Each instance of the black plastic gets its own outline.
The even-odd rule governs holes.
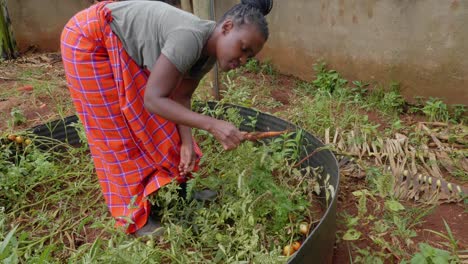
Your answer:
[[[318,197],[325,212],[320,221],[310,233],[308,237],[303,243],[301,249],[294,254],[287,262],[291,264],[318,263],[332,263],[333,252],[335,240],[336,226],[336,210],[337,196],[339,185],[339,171],[336,159],[331,151],[324,149],[316,153],[300,166],[323,167],[322,177],[318,181],[321,188],[321,194],[325,193],[327,189],[332,189],[333,192],[328,201],[324,195]],[[241,130],[246,131],[278,131],[288,129],[294,131],[299,128],[292,124],[279,118],[247,108],[239,106],[227,104],[218,106],[218,102],[210,102],[206,104],[212,109],[216,107],[230,108],[234,108],[238,109],[241,116],[247,121],[249,116],[257,119],[254,129],[245,122],[241,123]],[[72,124],[80,120],[75,116],[71,116],[66,118],[33,128],[31,132],[37,135],[48,137],[75,145],[80,144],[80,139],[76,130]],[[320,147],[324,146],[322,142],[308,132],[304,132],[303,137],[302,152],[301,156],[305,157],[316,149]]]
[[[36,135],[50,138],[65,142],[71,145],[76,145],[80,144],[80,138],[73,124],[79,122],[78,116],[74,115],[45,124],[34,127],[30,132]]]

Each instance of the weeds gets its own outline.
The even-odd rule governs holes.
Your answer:
[[[428,117],[430,121],[436,121],[447,122],[449,119],[449,114],[447,105],[440,100],[435,98],[430,98],[426,103],[422,110],[423,113]]]
[[[458,263],[453,256],[452,257],[448,251],[447,251],[435,248],[425,243],[421,243],[420,245],[419,243],[420,252],[416,253],[412,259],[411,260],[411,264],[416,263],[428,264],[445,263],[454,263],[452,264]]]
[[[447,234],[443,234],[443,233],[432,230],[425,230],[432,233],[446,240],[447,241],[442,243],[448,248],[450,248],[452,256],[451,259],[456,262],[461,260],[458,256],[459,252],[458,243],[459,245],[458,240],[457,240],[452,232],[450,227],[445,220],[443,220]],[[426,255],[428,254],[424,254],[422,255]],[[422,247],[421,250],[422,252]]]
[[[102,202],[95,177],[89,177],[94,174],[92,164],[85,148],[75,149],[51,140],[37,137],[31,137],[33,143],[29,145],[3,141],[0,162],[0,205],[4,210],[1,230],[6,231],[7,226],[18,225],[14,230],[15,238],[10,241],[9,246],[14,249],[14,254],[22,262],[27,261],[35,264],[37,260],[48,261],[57,258],[67,258],[80,240],[87,241],[86,233],[92,230],[88,217],[91,211],[98,212],[101,207],[96,204]],[[58,146],[45,152],[40,149],[51,144]],[[88,197],[82,194],[92,194]]]
[[[262,63],[260,62],[256,59],[250,59],[243,67],[245,71],[256,74],[264,74],[272,76],[274,76],[278,73],[269,59]]]
[[[333,70],[327,70],[326,68],[326,64],[322,62],[322,63],[317,64],[313,67],[316,72],[316,79],[312,83],[316,88],[321,89],[331,94],[332,94],[337,90],[344,87],[347,83],[347,81],[340,76],[340,74]]]
[[[467,119],[466,115],[467,113],[466,106],[464,105],[456,104],[458,105],[453,105],[453,121],[456,122],[462,123],[466,123],[466,119]]]
[[[23,124],[27,121],[26,117],[24,115],[23,111],[17,108],[13,108],[11,112],[11,118],[12,116],[11,124],[8,125],[11,127]]]
[[[205,151],[202,169],[189,184],[188,190],[210,188],[219,191],[218,201],[213,203],[181,200],[176,193],[177,186],[173,184],[165,187],[158,192],[160,211],[166,231],[163,240],[143,242],[129,237],[113,230],[108,217],[95,217],[107,214],[97,182],[90,159],[85,145],[77,149],[46,139],[31,137],[33,144],[27,145],[3,141],[0,163],[0,203],[6,210],[1,222],[2,254],[8,260],[33,263],[62,261],[81,262],[125,262],[129,259],[138,259],[156,262],[188,263],[193,262],[232,262],[248,260],[255,262],[282,263],[286,260],[281,251],[283,245],[303,238],[297,230],[300,222],[315,222],[320,216],[308,212],[311,202],[308,190],[316,184],[311,174],[304,178],[302,172],[292,168],[293,160],[298,158],[300,136],[286,135],[261,144],[245,143],[235,151],[224,153],[215,139],[202,130],[196,135]],[[212,110],[213,114],[220,115],[238,125],[242,121],[237,112],[231,110],[225,111]],[[6,223],[10,224],[19,223],[18,227],[8,230]],[[56,146],[44,152],[40,146]],[[86,234],[103,230],[91,237]]]
[[[188,191],[210,188],[220,193],[217,201],[210,203],[179,199],[176,185],[169,185],[161,190],[158,204],[167,233],[160,239],[134,239],[114,228],[112,219],[108,216],[86,145],[77,149],[55,142],[56,148],[43,150],[41,142],[46,139],[32,138],[34,143],[28,146],[2,140],[0,159],[0,261],[11,263],[127,263],[131,260],[138,260],[144,263],[239,263],[245,260],[255,263],[285,263],[287,259],[281,256],[281,246],[303,238],[297,231],[300,221],[313,222],[320,218],[320,213],[310,209],[314,197],[309,190],[317,190],[314,170],[300,171],[290,165],[299,154],[297,143],[300,137],[292,134],[259,144],[246,143],[234,152],[222,152],[218,143],[207,132],[197,131],[196,137],[205,153],[200,170],[188,184]],[[410,262],[415,263],[457,263],[460,246],[448,224],[446,233],[432,232],[445,241],[439,245],[448,251],[425,244],[415,245],[416,226],[422,223],[429,210],[422,208],[415,209],[397,200],[393,195],[394,177],[377,162],[363,167],[366,186],[360,187],[353,197],[356,201],[355,214],[343,213],[340,219],[345,227],[338,232],[338,242],[345,240],[350,247],[350,260],[354,263]],[[295,96],[287,110],[282,113],[284,117],[321,136],[328,132],[332,139],[334,132],[346,131],[347,135],[356,132],[353,137],[346,138],[345,144],[360,146],[372,142],[379,134],[378,125],[369,120],[364,111],[375,111],[384,118],[397,116],[405,106],[397,85],[392,85],[388,88],[375,88],[356,80],[351,84],[335,71],[328,70],[324,63],[317,65],[317,80],[310,82],[298,81],[293,91]],[[250,61],[244,68],[226,74],[224,81],[228,89],[224,93],[224,102],[251,106],[278,107],[266,98],[273,83],[267,75],[275,77],[277,73],[271,65]],[[425,114],[432,121],[464,122],[465,106],[455,106],[451,117],[448,108],[440,100],[432,99],[425,103],[421,97],[421,105],[412,109]],[[242,120],[236,111],[216,109],[205,113],[224,117],[238,125],[244,121],[252,127],[256,125],[256,119]],[[420,149],[430,141],[421,131],[407,133],[409,143]],[[39,88],[33,95],[39,97],[52,91],[57,86],[33,84]],[[392,120],[391,125],[394,130],[407,130],[405,123],[399,120]],[[453,174],[460,179],[466,179],[466,172],[457,163]],[[446,140],[458,144],[463,137],[451,131]],[[262,77],[259,83],[242,75],[247,72],[258,74]],[[41,73],[26,72],[20,78],[35,79]],[[354,173],[341,176],[346,180],[358,181]],[[58,107],[61,116],[66,114],[66,108]],[[331,147],[338,149],[341,142],[337,141]],[[449,158],[461,161],[464,155]],[[63,102],[56,98],[55,105]],[[304,180],[303,173],[311,176]]]
[[[400,93],[399,84],[395,83],[390,84],[390,89],[387,90],[380,86],[374,89],[369,93],[368,102],[364,107],[369,110],[375,108],[379,109],[382,113],[389,115],[393,115],[401,113],[405,104],[404,100]]]

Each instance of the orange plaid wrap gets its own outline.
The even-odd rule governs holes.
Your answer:
[[[188,179],[179,176],[180,147],[181,143],[176,124],[147,111],[144,106],[144,94],[149,72],[138,66],[125,51],[121,42],[111,29],[110,24],[112,20],[111,11],[104,6],[109,2],[102,2],[76,14],[66,25],[61,36],[61,50],[68,86],[79,117],[85,128],[91,153],[102,191],[111,214],[117,221],[116,226],[123,226],[128,233],[132,233],[145,225],[150,211],[150,207],[146,197],[175,179],[182,183]],[[197,164],[202,153],[195,142],[194,147],[197,157]]]

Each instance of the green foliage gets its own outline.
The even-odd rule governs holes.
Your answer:
[[[314,93],[317,89],[311,82],[303,81],[299,81],[296,81],[296,85],[295,90],[297,94],[308,96],[313,95]]]
[[[0,227],[0,237],[5,238],[3,245],[7,245],[8,250],[0,254],[2,257],[18,259],[20,263],[45,263],[52,262],[57,255],[68,256],[71,251],[63,246],[63,241],[59,243],[60,237],[64,237],[67,230],[75,228],[76,236],[81,232],[80,227],[89,226],[88,210],[96,209],[94,198],[83,197],[84,192],[92,196],[100,193],[97,181],[92,175],[93,167],[88,154],[86,148],[73,148],[50,139],[31,137],[33,143],[29,145],[2,142],[0,154],[0,205],[3,210],[0,214],[0,221],[3,226]],[[19,225],[14,231],[14,236],[7,232],[7,226],[11,226],[11,222]]]
[[[411,264],[432,264],[447,263],[451,263],[455,264],[456,263],[454,259],[454,257],[452,257],[448,251],[443,250],[435,248],[425,243],[421,243],[420,245],[419,243],[420,252],[416,253],[412,259],[411,260]]]
[[[384,198],[389,196],[393,193],[394,187],[394,179],[393,175],[389,172],[385,172],[382,168],[376,167],[369,167],[367,170],[366,180],[369,185],[370,189],[374,191],[379,195]]]
[[[15,59],[18,55],[18,51],[16,41],[13,33],[11,21],[6,5],[6,1],[0,1],[0,61],[6,59]]]
[[[201,169],[188,184],[192,190],[211,189],[217,191],[219,195],[215,202],[207,203],[195,201],[183,201],[177,194],[178,185],[170,184],[159,190],[152,202],[162,208],[160,212],[162,222],[167,229],[165,240],[170,241],[173,251],[178,252],[177,259],[183,263],[192,262],[205,262],[213,256],[215,263],[223,262],[228,263],[239,261],[262,261],[269,258],[269,263],[282,262],[281,248],[293,238],[298,240],[298,223],[311,221],[306,209],[311,205],[308,189],[316,183],[311,175],[304,177],[300,171],[291,167],[292,161],[298,158],[301,133],[287,135],[256,144],[247,141],[233,151],[223,152],[221,147],[211,135],[204,131],[197,131],[196,137],[205,154],[201,161]],[[204,112],[239,124],[239,114],[235,111],[218,109],[210,110],[205,108]],[[194,249],[190,254],[184,254],[186,248]]]
[[[6,205],[7,210],[16,203],[20,203],[22,197],[30,191],[39,182],[41,182],[50,177],[57,177],[59,172],[58,168],[59,164],[54,163],[53,157],[48,153],[44,153],[33,146],[28,146],[23,149],[14,142],[12,142],[7,145],[3,145],[0,155],[0,190],[3,190],[0,194],[0,204]]]
[[[310,131],[318,135],[323,135],[325,130],[330,127],[333,134],[335,128],[346,129],[358,128],[366,126],[371,127],[368,117],[359,113],[356,108],[355,104],[349,101],[350,96],[350,90],[344,88],[336,90],[332,96],[327,90],[319,90],[315,91],[313,97],[306,100],[301,100],[297,102],[295,109],[290,112],[289,119]]]
[[[238,85],[227,75],[225,79],[224,85],[226,89],[221,92],[223,96],[222,102],[227,102],[243,106],[248,107],[252,106],[255,102],[255,98],[252,94],[253,90],[251,85],[248,82],[243,85]]]
[[[201,162],[201,168],[188,183],[188,190],[213,189],[220,193],[215,202],[185,201],[178,196],[178,185],[172,183],[159,190],[154,202],[162,208],[160,212],[165,231],[164,237],[135,239],[115,229],[103,201],[87,148],[74,149],[64,145],[44,151],[33,145],[25,148],[5,141],[0,156],[0,204],[6,211],[0,215],[0,261],[12,263],[125,263],[137,259],[144,263],[285,263],[287,259],[281,256],[281,249],[286,243],[303,238],[297,232],[299,222],[315,222],[320,216],[308,210],[315,198],[310,191],[318,189],[313,169],[302,171],[290,166],[299,155],[300,132],[257,143],[244,143],[236,150],[226,153],[215,139],[205,131],[196,131],[196,137],[205,154]],[[405,123],[395,118],[405,104],[396,85],[386,88],[370,89],[366,83],[355,81],[351,84],[335,71],[325,70],[325,63],[316,66],[317,78],[314,82],[298,81],[295,93],[300,99],[292,102],[284,117],[321,136],[328,127],[332,138],[335,130],[356,132],[351,140],[359,145],[378,134],[377,125],[369,121],[364,109],[395,116],[390,123],[395,130],[405,129]],[[411,260],[410,249],[414,247],[415,225],[420,223],[426,212],[403,205],[392,197],[394,177],[379,167],[366,168],[366,187],[360,180],[356,197],[356,215],[344,214],[344,230],[338,230],[338,242],[345,240],[352,250],[354,263],[369,263],[396,262],[395,258]],[[226,87],[223,102],[250,106],[270,107],[257,89],[273,78],[264,78],[266,74],[276,74],[271,64],[251,61],[244,68],[227,73],[225,81]],[[242,120],[236,110],[225,111],[220,108],[204,112],[255,129],[257,118]],[[447,260],[447,253],[441,250],[422,246],[414,259],[428,263]],[[449,228],[446,234],[432,232],[447,240],[446,247],[450,249],[450,261],[456,264],[457,242]],[[427,103],[427,112],[437,120],[446,118],[444,113],[437,113],[438,108]],[[453,107],[452,120],[463,120],[464,106]],[[241,75],[246,72],[258,73],[264,79],[261,84]],[[414,134],[407,134],[412,143],[427,143],[427,137]],[[43,94],[51,87],[34,85]],[[36,77],[36,73],[24,72],[24,78]],[[466,177],[462,170],[454,171],[461,177]],[[361,247],[362,240],[368,242],[370,247]],[[81,130],[83,144],[87,140]]]
[[[462,122],[466,124],[467,116],[467,112],[466,107],[465,105],[457,104],[455,105],[453,105],[453,121],[456,122],[462,123]]]
[[[270,60],[266,60],[262,63],[261,68],[261,72],[267,75],[274,76],[277,74],[277,70],[275,68],[273,64]]]
[[[448,122],[449,118],[449,114],[447,105],[441,100],[436,98],[430,98],[430,100],[426,101],[426,103],[422,110],[422,111],[430,120],[431,121],[435,121]]]
[[[5,228],[5,223],[4,225],[5,220],[2,215],[2,217],[0,217],[0,240],[1,238],[0,247],[0,261],[2,261],[2,263],[19,263],[19,258],[17,250],[18,248],[18,242],[15,236],[16,231],[17,227],[14,228],[10,231],[4,236]],[[0,213],[1,214],[3,215],[3,212]]]
[[[188,191],[209,188],[219,191],[218,199],[212,202],[185,201],[178,196],[178,185],[173,183],[161,188],[153,202],[159,206],[165,232],[161,240],[149,239],[135,239],[115,230],[104,206],[96,177],[89,177],[94,174],[86,144],[78,149],[46,139],[33,138],[33,144],[24,146],[11,142],[2,146],[0,165],[0,204],[6,204],[4,220],[0,219],[0,238],[4,240],[0,245],[0,259],[23,263],[128,263],[128,260],[137,259],[145,263],[230,263],[246,261],[254,263],[284,263],[287,259],[280,253],[283,246],[293,240],[302,239],[298,227],[300,222],[315,222],[320,216],[308,211],[314,198],[309,191],[316,186],[315,177],[310,169],[303,172],[291,167],[298,156],[302,133],[293,133],[258,143],[246,142],[234,151],[225,152],[215,139],[205,131],[197,131],[196,135],[206,155],[201,159],[202,168],[188,183]],[[213,109],[205,112],[238,124],[242,121],[236,110]],[[8,230],[6,223],[15,223],[15,219],[24,219],[17,229]],[[69,241],[83,241],[75,245]],[[252,123],[257,122],[252,119],[245,122]]]
[[[20,125],[26,123],[27,120],[22,110],[17,108],[13,108],[10,114],[11,114],[12,120],[12,125]]]
[[[382,104],[378,106],[384,111],[388,111],[388,109],[395,111],[399,113],[402,111],[402,106],[403,106],[405,102],[403,98],[399,92],[395,91],[391,91],[387,93],[386,92],[383,98],[382,103]]]
[[[245,70],[249,72],[257,74],[261,72],[261,66],[260,62],[256,59],[250,59],[244,66]]]
[[[331,94],[336,90],[342,88],[347,84],[347,80],[343,79],[339,73],[338,73],[334,70],[328,70],[326,69],[326,65],[324,62],[314,65],[314,69],[316,72],[316,79],[312,83],[316,88],[321,89]]]
[[[249,60],[248,61],[244,66],[243,69],[248,72],[256,74],[264,74],[268,75],[273,76],[277,74],[277,72],[274,67],[270,60],[267,60],[263,62],[263,63],[254,58]]]
[[[395,200],[388,200],[384,202],[387,209],[391,211],[396,212],[400,211],[405,210],[405,208],[402,204]]]
[[[390,89],[387,90],[382,87],[378,87],[372,90],[369,95],[367,102],[364,107],[369,110],[376,108],[382,112],[391,115],[397,114],[402,112],[405,104],[405,100],[401,95],[399,86],[397,83],[393,83],[390,85]]]
[[[353,81],[354,87],[351,88],[352,99],[351,100],[355,103],[362,103],[365,99],[366,94],[367,96],[368,91],[367,87],[370,85],[368,83],[364,83],[360,81]]]
[[[355,258],[354,263],[373,264],[382,264],[384,263],[383,259],[385,259],[386,255],[381,253],[382,252],[376,252],[368,247],[364,249],[361,249],[357,248],[356,250],[358,254],[359,255]]]

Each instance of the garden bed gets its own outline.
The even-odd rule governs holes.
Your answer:
[[[437,256],[459,261],[467,254],[462,251],[468,244],[466,233],[466,201],[446,190],[447,182],[464,189],[468,188],[466,145],[460,144],[466,141],[466,119],[460,106],[452,111],[438,99],[421,99],[418,105],[407,105],[395,88],[376,85],[369,86],[361,82],[347,83],[338,73],[318,67],[314,82],[307,82],[276,73],[270,64],[249,63],[245,68],[228,73],[221,81],[224,85],[222,101],[270,112],[312,132],[338,155],[341,174],[336,206],[338,220],[334,263],[347,263],[351,260],[355,263],[393,263],[423,256],[433,259]],[[78,146],[74,147],[54,141],[62,149],[46,151],[29,147],[22,160],[2,159],[1,186],[8,185],[9,191],[18,193],[1,202],[4,209],[0,214],[0,240],[4,246],[3,256],[31,263],[42,261],[55,262],[124,262],[129,259],[156,259],[164,253],[166,258],[180,255],[175,251],[161,250],[154,246],[160,241],[148,241],[149,246],[140,240],[135,240],[115,229],[104,202],[87,148]],[[55,55],[32,54],[15,61],[0,64],[0,71],[5,74],[0,77],[2,132],[4,140],[9,135],[37,125],[68,116],[74,111],[65,86],[63,70]],[[425,155],[443,155],[435,162],[425,157],[415,161],[416,169],[433,178],[433,182],[444,181],[444,189],[434,189],[426,183],[419,185],[430,194],[433,201],[424,199],[415,200],[412,194],[394,188],[394,180],[398,179],[398,171],[388,170],[390,163],[388,151],[378,145],[376,154],[364,148],[380,142],[412,147]],[[194,96],[200,100],[210,99],[209,83],[203,83]],[[409,158],[407,165],[412,163],[411,152],[395,152],[400,159]],[[200,177],[199,187],[209,183],[207,179],[220,176],[216,173],[206,178]],[[301,236],[292,237],[288,234],[282,241],[300,240]],[[210,146],[205,152],[207,159],[212,155]],[[405,185],[406,190],[411,190],[411,185]],[[2,149],[10,143],[5,140]],[[203,139],[208,140],[207,135],[200,135]],[[324,209],[310,208],[315,212]],[[59,127],[59,122],[50,127]],[[315,221],[310,217],[304,221]],[[275,253],[281,254],[279,247]]]
[[[157,245],[161,251],[161,261],[167,260],[163,250],[177,246],[176,251],[184,252],[177,259],[220,262],[246,259],[253,260],[262,260],[268,258],[273,262],[284,261],[292,254],[290,263],[302,263],[306,261],[321,259],[326,262],[331,260],[333,253],[335,223],[336,193],[338,186],[338,169],[333,155],[313,136],[280,119],[245,108],[233,106],[218,106],[215,102],[205,106],[199,106],[199,111],[229,120],[239,126],[245,131],[288,130],[292,132],[265,141],[245,142],[236,151],[224,152],[222,148],[210,134],[200,130],[195,136],[205,154],[200,164],[201,168],[188,183],[188,191],[208,188],[219,191],[216,201],[209,203],[180,199],[175,191],[177,186],[172,184],[163,188],[159,196],[160,217],[167,231],[165,236]],[[32,130],[36,147],[40,143],[50,151],[53,146],[44,143],[57,140],[76,145],[80,142],[79,131],[75,127],[78,118],[72,117],[39,126]],[[24,150],[34,147],[22,142],[11,142],[9,146]],[[23,159],[17,157],[17,163],[21,163]],[[42,139],[52,137],[52,141]],[[192,248],[185,252],[183,248]]]

